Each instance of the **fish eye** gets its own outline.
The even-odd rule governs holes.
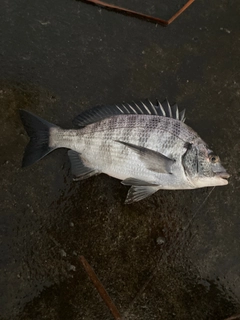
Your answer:
[[[215,155],[209,155],[209,160],[213,163],[215,163],[219,161],[219,157]]]

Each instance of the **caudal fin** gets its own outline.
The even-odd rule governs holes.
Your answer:
[[[26,131],[30,138],[28,145],[26,147],[22,162],[22,167],[28,166],[38,161],[56,148],[49,147],[49,143],[50,129],[56,126],[33,114],[29,112],[24,110],[20,110],[20,116]]]

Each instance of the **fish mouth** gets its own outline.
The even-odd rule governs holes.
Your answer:
[[[217,176],[223,179],[227,180],[230,176],[227,172],[219,172],[218,171]]]

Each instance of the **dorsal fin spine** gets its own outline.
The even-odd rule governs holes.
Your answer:
[[[127,107],[123,104],[122,103],[122,107],[126,110],[129,115],[130,113],[130,112]]]
[[[172,110],[170,105],[167,99],[166,98],[167,108],[168,106],[169,117],[172,118]]]
[[[143,112],[139,106],[138,106],[136,102],[133,101],[133,102],[138,109],[141,113],[142,115],[143,113]]]
[[[179,112],[177,104],[176,103],[171,107],[172,109],[173,117],[178,120],[179,120]]]
[[[186,120],[185,115],[186,110],[184,108],[184,110],[180,112],[179,117],[180,121],[184,122]]]
[[[178,106],[176,106],[176,119],[180,120],[179,119],[179,113]]]
[[[117,109],[122,113],[124,113],[121,108],[117,105],[116,104]]]
[[[157,115],[157,112],[155,107],[151,101],[149,99],[148,101],[152,108],[155,114]]]
[[[145,104],[141,101],[141,102],[143,106],[150,115],[151,115],[151,112],[150,111]]]
[[[128,107],[136,114],[137,114],[136,110],[134,110],[134,109],[131,105],[127,103]]]
[[[162,116],[166,116],[166,114],[164,109],[161,103],[157,100],[158,106],[160,107],[162,114]]]
[[[184,122],[186,118],[185,117],[185,109],[180,113],[177,105],[170,106],[168,99],[161,103],[157,100],[155,105],[149,100],[145,103],[142,101],[137,102],[133,101],[131,104],[127,103],[123,103],[119,105],[96,107],[84,112],[78,116],[73,120],[74,124],[80,127],[83,127],[92,123],[100,121],[109,117],[120,115],[129,115],[133,114],[138,115],[154,115],[168,117]]]

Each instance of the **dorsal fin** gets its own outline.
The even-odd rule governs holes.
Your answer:
[[[146,115],[154,115],[170,117],[179,120],[183,122],[185,121],[185,111],[179,112],[177,104],[171,106],[166,98],[162,104],[157,100],[155,105],[150,100],[127,103],[120,104],[111,106],[98,106],[84,112],[77,116],[73,121],[74,125],[81,127],[83,127],[89,124],[97,122],[104,119],[112,116],[125,114],[127,115],[131,114]]]

